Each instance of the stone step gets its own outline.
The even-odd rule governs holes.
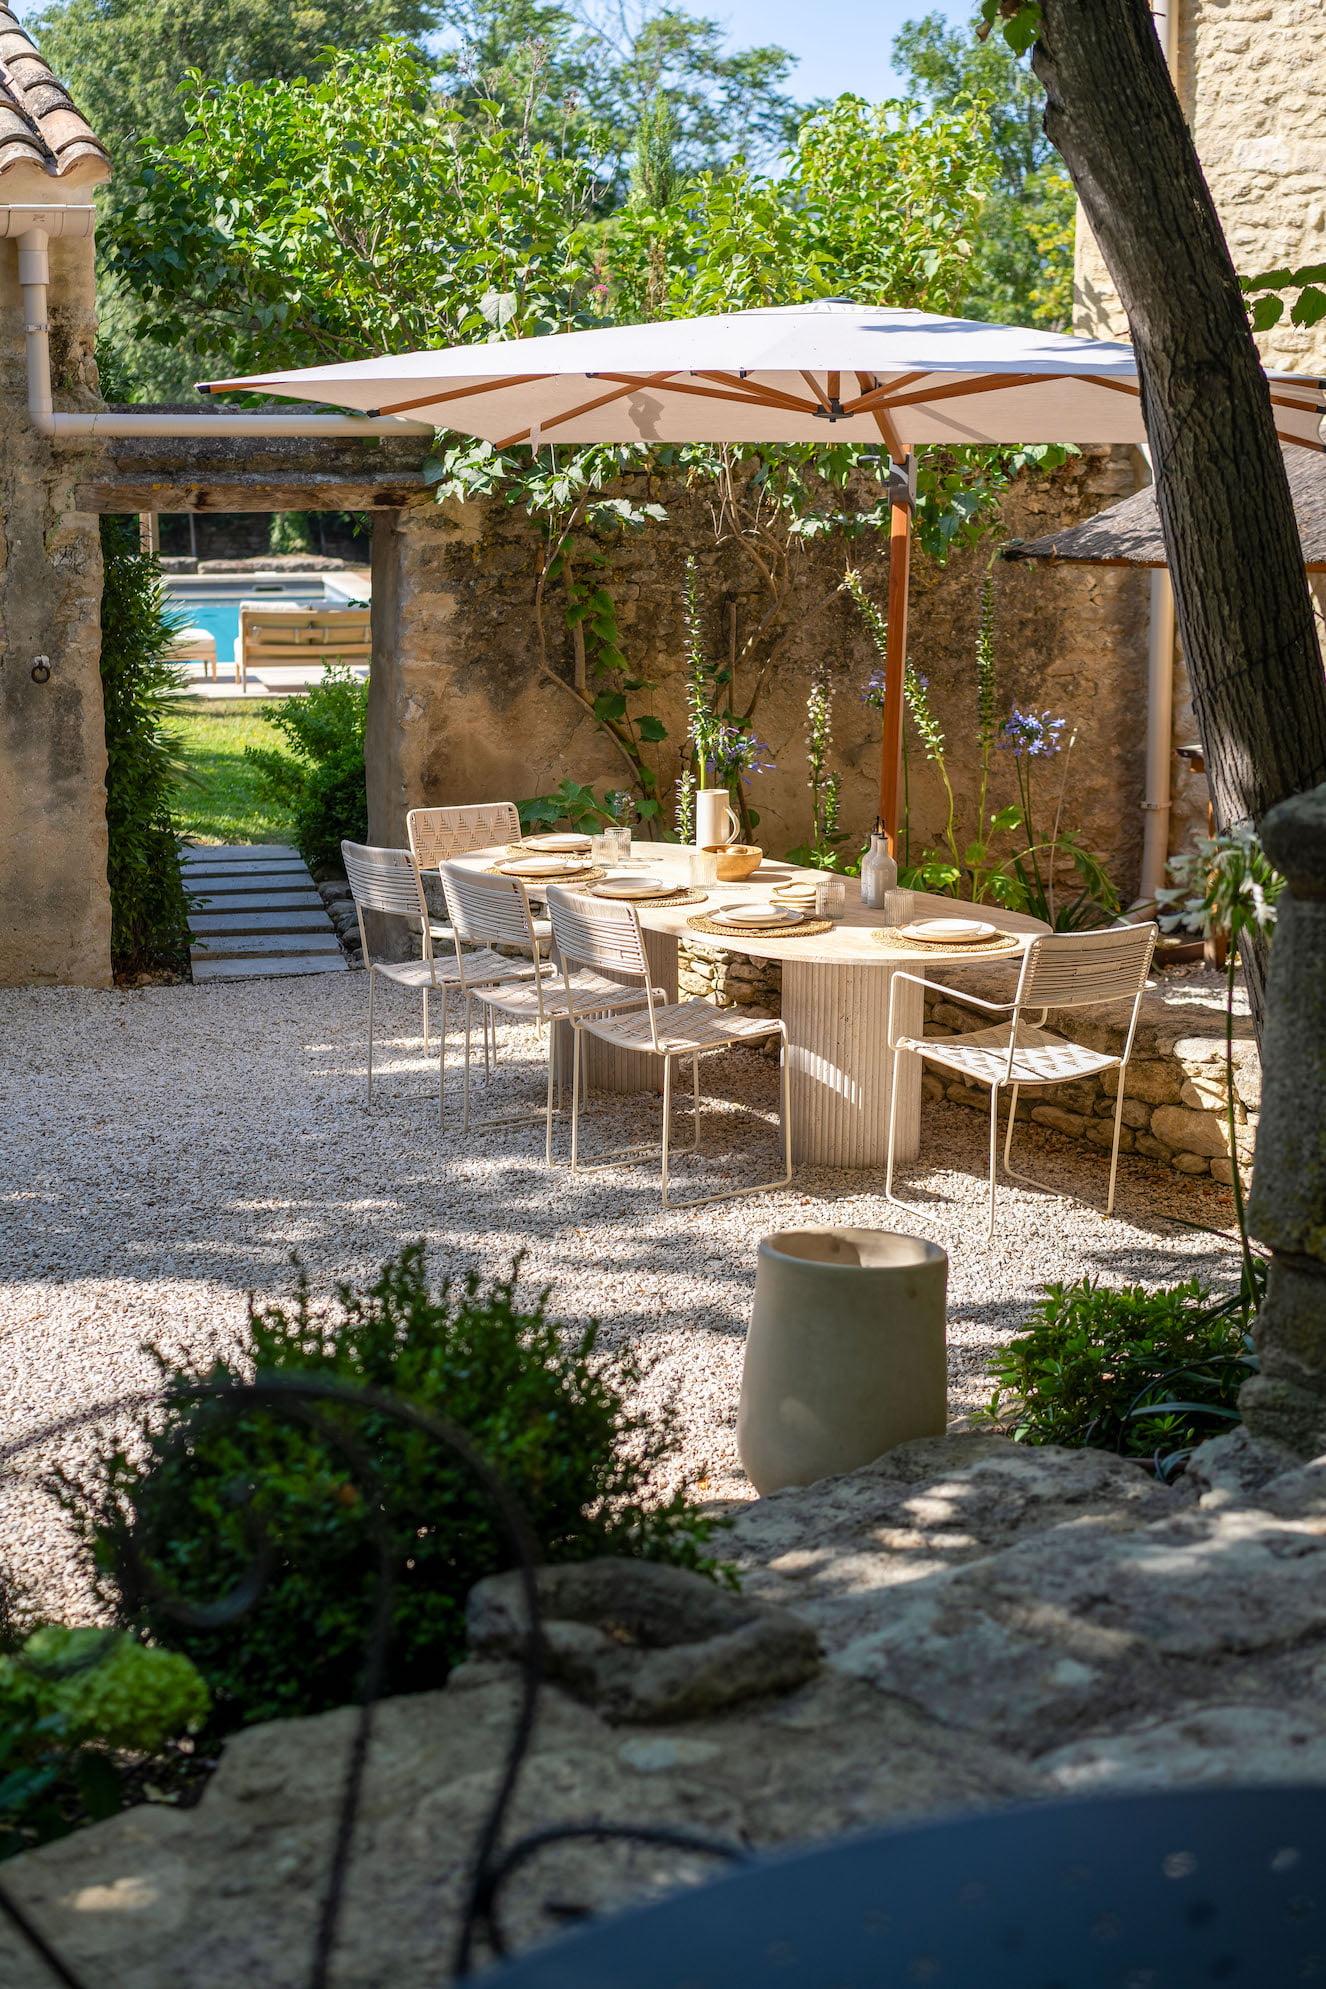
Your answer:
[[[282,870],[201,872],[190,872],[184,878],[185,887],[191,894],[241,896],[267,891],[309,890],[312,886],[307,872],[300,866]]]
[[[293,861],[302,865],[303,860],[298,851],[291,846],[276,844],[247,844],[243,845],[192,845],[182,853],[181,862],[184,867],[198,862],[229,864],[265,860]]]
[[[241,878],[256,874],[307,874],[306,867],[298,858],[276,857],[256,857],[240,862],[218,862],[200,861],[183,865],[183,873],[190,878],[204,877]]]
[[[194,902],[194,911],[205,913],[232,911],[247,913],[264,911],[317,910],[327,916],[320,896],[313,888],[301,889],[292,887],[288,889],[261,889],[244,893],[199,893]]]
[[[280,933],[329,932],[333,930],[324,908],[314,909],[204,911],[194,914],[190,921],[190,930],[194,937],[250,933]]]
[[[261,976],[303,976],[311,973],[348,972],[348,962],[338,949],[337,954],[292,954],[272,956],[222,957],[191,955],[193,978],[198,983],[222,980],[255,978]]]
[[[342,950],[334,932],[314,931],[297,933],[281,930],[262,934],[226,933],[202,936],[194,935],[195,943],[191,950],[195,960],[201,955],[208,958],[236,957],[289,954],[300,955],[338,954]]]

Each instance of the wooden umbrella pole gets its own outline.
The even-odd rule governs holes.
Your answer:
[[[898,858],[901,823],[900,796],[912,517],[914,505],[913,458],[909,455],[893,465],[884,702],[883,706],[878,827],[886,834],[891,855]]]

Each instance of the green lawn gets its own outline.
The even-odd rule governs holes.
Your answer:
[[[275,702],[195,700],[184,715],[170,721],[169,730],[192,778],[180,787],[173,817],[180,831],[201,842],[282,842],[290,839],[290,822],[259,797],[255,775],[243,756],[246,745],[282,747],[284,742],[268,719]]]

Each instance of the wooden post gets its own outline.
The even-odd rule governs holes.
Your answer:
[[[879,825],[886,834],[891,855],[898,857],[901,825],[901,762],[907,639],[912,514],[914,505],[914,457],[909,455],[892,465],[890,551],[884,700],[882,722],[879,810]]]

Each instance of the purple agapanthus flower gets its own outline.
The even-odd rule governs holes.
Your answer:
[[[862,701],[875,708],[881,708],[884,702],[885,688],[885,672],[881,669],[876,669],[869,677],[861,693]]]
[[[1049,757],[1058,751],[1065,719],[1053,717],[1049,712],[1023,712],[1014,707],[1000,729],[998,741],[1000,748],[1013,752],[1016,756]]]

